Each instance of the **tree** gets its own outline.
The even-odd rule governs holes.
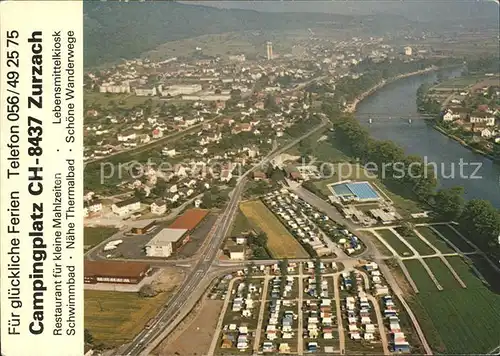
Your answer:
[[[253,258],[256,259],[268,259],[269,257],[267,252],[265,248],[260,246],[254,246],[252,250],[253,252]]]
[[[148,298],[156,296],[158,294],[157,292],[151,284],[144,284],[140,289],[138,293],[141,298]]]
[[[400,228],[398,230],[399,233],[405,237],[410,236],[413,234],[413,230],[414,228],[413,224],[412,224],[408,222],[404,222]]]
[[[93,336],[88,328],[84,328],[84,342],[87,344],[93,344],[94,341]]]
[[[268,238],[266,233],[264,232],[260,232],[255,236],[254,241],[255,245],[263,247],[266,247],[267,245]]]
[[[464,189],[461,187],[454,187],[449,189],[441,189],[435,194],[434,199],[434,203],[436,211],[444,218],[448,220],[456,220],[459,218],[463,211],[465,203],[463,196]]]
[[[500,214],[496,208],[488,201],[475,199],[467,202],[460,218],[460,227],[465,231],[472,241],[476,243],[485,249],[495,240],[497,239],[500,234]]]

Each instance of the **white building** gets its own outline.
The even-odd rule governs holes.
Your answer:
[[[99,91],[102,93],[130,93],[130,86],[128,82],[119,84],[109,83],[104,83],[99,87]]]
[[[112,210],[116,215],[121,216],[127,215],[128,213],[136,211],[140,209],[141,208],[140,201],[137,199],[133,198],[128,200],[118,202],[112,205]]]
[[[494,126],[495,124],[495,117],[492,115],[487,113],[481,112],[477,112],[479,113],[475,113],[471,114],[470,118],[470,122],[473,123],[484,124],[487,126]]]
[[[244,260],[245,258],[245,256],[244,247],[240,245],[241,246],[232,246],[228,249],[231,261],[232,260]]]
[[[162,88],[161,93],[162,96],[170,96],[187,95],[191,94],[196,93],[202,90],[202,88],[201,84],[187,84],[185,85],[171,85],[164,88]]]
[[[135,94],[137,96],[156,96],[157,94],[157,90],[155,86],[144,86],[142,87],[138,87],[134,88]]]
[[[408,46],[404,48],[404,52],[406,56],[412,56],[412,48]]]
[[[161,200],[156,200],[158,201],[153,202],[150,207],[151,208],[151,212],[156,215],[161,215],[165,213],[167,209],[167,207],[166,202],[165,202]]]
[[[175,251],[178,246],[183,244],[189,240],[189,236],[186,229],[174,229],[164,228],[145,245],[146,255],[150,257],[168,257]]]

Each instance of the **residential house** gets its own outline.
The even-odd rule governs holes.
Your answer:
[[[256,181],[265,180],[267,177],[265,173],[261,171],[254,171],[253,174],[253,179]]]
[[[112,205],[112,210],[116,215],[121,216],[127,215],[128,213],[139,210],[140,208],[140,200],[135,198],[132,198],[127,200],[118,202]]]
[[[245,251],[243,246],[239,245],[240,246],[232,246],[228,248],[229,255],[231,260],[244,260],[245,258]]]
[[[118,134],[117,136],[117,140],[120,142],[125,142],[129,141],[134,140],[137,138],[137,134],[134,132],[127,132],[129,133]]]
[[[494,134],[494,130],[487,128],[485,128],[481,130],[481,137],[488,139],[492,137]]]
[[[167,205],[165,201],[161,200],[156,200],[158,201],[153,202],[150,207],[151,208],[151,212],[156,215],[160,215],[165,214],[165,213],[167,210]]]
[[[495,124],[495,117],[491,114],[484,112],[475,112],[470,115],[470,123],[477,124],[484,124],[487,126],[494,126]]]

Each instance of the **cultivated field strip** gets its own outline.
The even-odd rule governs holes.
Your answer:
[[[240,208],[244,215],[254,224],[258,226],[261,230],[267,234],[268,240],[267,246],[273,258],[308,258],[309,256],[300,244],[288,231],[267,207],[260,201],[249,201],[240,204]]]

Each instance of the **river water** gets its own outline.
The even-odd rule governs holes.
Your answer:
[[[437,167],[437,174],[440,186],[444,187],[463,186],[466,199],[483,199],[491,201],[494,206],[500,209],[500,165],[496,164],[483,156],[475,153],[437,131],[433,128],[431,123],[421,119],[418,113],[416,103],[416,92],[421,83],[433,83],[436,79],[436,73],[430,73],[399,80],[384,87],[365,99],[358,105],[356,115],[358,119],[369,131],[373,137],[385,140],[392,140],[403,148],[407,154],[418,155]],[[456,76],[457,72],[446,74]],[[373,117],[371,125],[369,121],[369,117]],[[410,123],[408,119],[413,116]]]

